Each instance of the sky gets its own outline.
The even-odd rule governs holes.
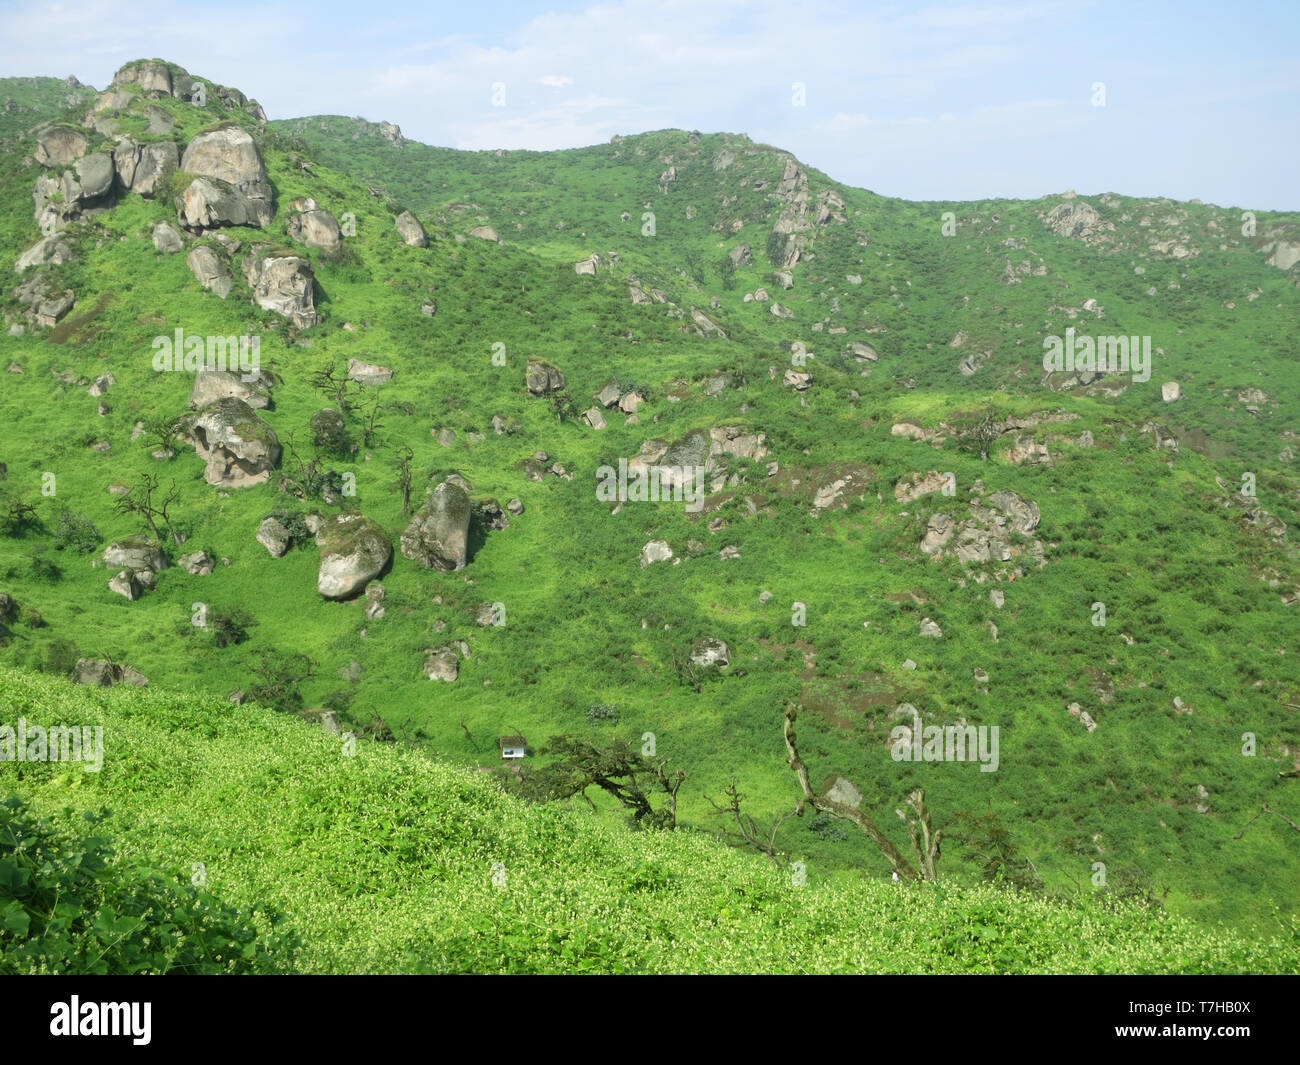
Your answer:
[[[225,0],[219,5],[158,0],[0,0],[0,76],[73,75],[101,89],[129,59],[159,57],[258,99],[271,119],[333,113],[396,122],[411,140],[461,149],[560,149],[606,142],[611,136],[667,128],[743,133],[786,150],[840,182],[911,200],[1034,198],[1063,191],[1168,197],[1259,210],[1300,210],[1300,1],[1207,3],[1196,0],[1010,0],[1004,3],[875,3],[868,0],[626,0],[433,4],[390,0],[377,7],[323,0],[310,4]]]

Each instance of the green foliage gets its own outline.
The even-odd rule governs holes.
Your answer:
[[[0,974],[231,974],[285,971],[292,967],[293,941],[279,934],[263,930],[276,922],[260,921],[256,907],[228,907],[209,892],[177,883],[161,871],[137,861],[116,860],[109,837],[93,833],[101,818],[86,813],[86,834],[58,828],[49,821],[35,817],[26,804],[12,796],[0,802]]]
[[[72,549],[79,553],[86,554],[93,553],[103,540],[102,535],[93,523],[65,506],[59,514],[55,530],[53,543],[56,550]]]

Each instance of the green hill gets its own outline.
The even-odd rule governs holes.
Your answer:
[[[906,886],[870,880],[797,884],[757,856],[739,854],[693,831],[638,833],[600,826],[582,814],[520,803],[482,775],[391,745],[363,744],[349,757],[338,740],[289,717],[250,705],[233,708],[216,699],[142,690],[76,688],[63,680],[1,672],[8,712],[36,723],[102,726],[104,760],[99,773],[71,763],[6,764],[6,779],[29,797],[32,811],[72,826],[72,811],[105,809],[98,831],[112,837],[121,863],[139,858],[184,884],[201,864],[207,890],[228,905],[265,909],[256,922],[265,935],[273,912],[283,946],[264,960],[266,969],[317,972],[1083,972],[1295,972],[1300,962],[1295,927],[1255,944],[1223,931],[1214,933],[1138,904],[1088,898],[1067,902],[1019,896],[989,887]],[[0,929],[0,969],[13,941]],[[0,883],[0,913],[11,895]]]
[[[47,92],[0,150],[0,260],[31,259],[3,288],[0,411],[0,649],[0,706],[36,672],[71,675],[79,659],[121,663],[207,707],[237,691],[284,714],[255,720],[333,751],[289,718],[332,710],[376,762],[470,790],[479,817],[591,833],[640,869],[735,861],[772,887],[755,922],[785,906],[772,864],[728,855],[698,837],[730,827],[713,809],[733,780],[783,869],[798,861],[821,899],[896,899],[887,859],[843,819],[788,816],[801,794],[782,739],[782,708],[799,706],[801,751],[819,795],[844,778],[894,846],[911,855],[903,804],[918,787],[943,838],[938,895],[914,895],[931,923],[955,900],[1070,922],[1103,863],[1108,894],[1152,900],[1177,917],[1265,941],[1291,927],[1300,861],[1296,519],[1300,519],[1297,216],[1111,194],[950,204],[903,202],[849,187],[743,135],[662,131],[568,152],[459,152],[406,142],[395,129],[333,116],[269,123],[243,94],[156,61],[128,64],[106,92],[67,111]],[[519,805],[556,735],[643,746],[684,774],[675,833],[623,834],[624,809],[597,788],[562,813]],[[189,412],[194,373],[155,371],[157,342],[190,337],[258,336],[265,407],[220,476],[165,423]],[[402,553],[404,467],[415,511],[438,484],[463,484],[474,506],[464,569],[427,569]],[[394,553],[367,593],[334,602],[318,591],[321,554],[307,525],[359,511]],[[700,514],[676,504],[602,501],[599,470],[670,453],[708,458],[710,493]],[[915,711],[930,725],[999,728],[1000,766],[893,760],[890,736]],[[1150,337],[1150,374],[1043,373],[1045,337]],[[376,934],[312,945],[314,968],[394,966],[396,943]],[[105,548],[155,531],[137,510],[151,479],[165,569],[105,560]],[[466,901],[490,880],[486,841],[457,881],[454,907],[492,924],[501,895]],[[594,965],[691,968],[639,940],[599,939]],[[392,370],[391,381],[352,389],[342,430],[321,431],[349,359]],[[151,785],[81,785],[164,806],[185,791],[161,762]],[[797,967],[784,954],[710,955],[702,945],[691,963],[703,968]],[[506,964],[475,953],[463,926],[453,944],[418,956],[433,967]],[[327,894],[365,895],[341,869],[314,887],[304,926],[328,920]],[[812,969],[858,965],[884,941],[832,945]],[[275,798],[280,815],[337,821],[296,791]],[[564,953],[524,931],[518,957],[545,969]],[[565,387],[541,396],[528,390],[530,363],[559,368]],[[626,892],[613,882],[566,903],[589,915]],[[274,514],[293,545],[274,558],[256,535]],[[139,174],[174,146],[153,183],[123,184],[120,150]],[[497,738],[518,733],[531,753],[505,771]],[[419,217],[428,247],[406,244],[395,223],[402,210]],[[242,865],[228,897],[251,902],[260,875]],[[229,277],[226,297],[204,289],[190,260]],[[726,644],[725,667],[691,661],[707,639]],[[979,884],[1001,876],[1039,894],[1003,897]],[[91,196],[98,154],[115,163],[107,191]],[[274,433],[284,456],[261,469],[254,454]],[[239,224],[195,223],[200,210],[244,214]],[[142,854],[165,850],[162,828],[131,843]],[[184,719],[180,696],[137,696]],[[673,558],[643,565],[649,542],[666,541]],[[1064,968],[1054,952],[1007,966]],[[338,247],[304,241],[333,221]],[[403,951],[430,927],[399,923]],[[913,943],[887,955],[921,968]],[[238,158],[240,183],[212,175]],[[395,737],[419,753],[380,753]]]

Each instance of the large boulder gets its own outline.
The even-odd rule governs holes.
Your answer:
[[[15,271],[22,272],[33,266],[56,265],[73,261],[75,257],[71,247],[60,235],[52,234],[43,238],[22,254],[15,263]]]
[[[179,166],[179,150],[176,142],[168,140],[145,144],[138,144],[126,138],[118,144],[113,153],[113,162],[118,181],[124,189],[137,193],[146,198],[152,198],[159,190],[164,175]]]
[[[407,245],[424,249],[430,245],[426,232],[416,216],[409,211],[403,211],[394,221],[399,234]]]
[[[233,277],[224,259],[213,247],[201,245],[190,250],[186,260],[196,279],[203,287],[224,299],[228,296],[233,286]]]
[[[55,125],[38,134],[36,147],[33,153],[36,162],[45,167],[60,167],[69,166],[82,157],[89,150],[90,142],[84,133],[72,127]]]
[[[390,368],[365,362],[355,358],[351,358],[348,363],[347,372],[347,378],[364,386],[375,386],[387,383],[393,377],[393,372]]]
[[[314,207],[300,212],[290,219],[287,230],[290,237],[308,246],[331,254],[337,252],[341,247],[341,230],[332,213],[319,207]]]
[[[264,187],[265,195],[257,195],[218,180],[209,178],[196,178],[181,194],[178,206],[180,220],[185,227],[196,232],[224,226],[264,227],[272,221],[274,213],[269,186],[253,187],[255,191]]]
[[[254,410],[263,410],[270,406],[270,379],[260,372],[244,376],[232,372],[219,370],[202,370],[197,373],[189,403],[190,410],[199,410],[220,400],[234,398],[241,400]]]
[[[316,536],[316,541],[321,550],[318,577],[318,591],[325,599],[338,600],[349,599],[361,593],[369,582],[379,576],[392,560],[392,546],[387,535],[376,522],[358,513],[342,513],[326,521]]]
[[[101,205],[111,192],[115,172],[112,158],[107,152],[95,152],[78,159],[72,169],[64,171],[61,180],[61,188],[65,205],[65,212]]]
[[[299,328],[308,328],[316,324],[318,318],[314,306],[314,274],[310,261],[297,256],[270,255],[256,249],[244,258],[243,270],[253,292],[253,301],[259,306],[289,319]]]
[[[164,221],[156,224],[152,232],[152,239],[156,251],[167,254],[173,254],[181,252],[184,248],[184,243],[181,235],[171,223]]]
[[[171,71],[166,63],[156,60],[141,60],[126,64],[116,72],[112,81],[113,86],[135,84],[145,93],[172,94],[173,90]]]
[[[403,555],[425,567],[445,572],[460,571],[467,564],[468,536],[471,513],[471,501],[464,489],[454,484],[442,481],[435,489],[426,503],[414,517],[401,536],[401,550]]]
[[[497,243],[501,243],[501,239],[497,232],[492,226],[477,226],[469,231],[469,235],[476,238]]]
[[[267,173],[259,150],[251,135],[237,126],[227,126],[216,130],[198,134],[189,144],[181,160],[181,169],[197,176],[214,178],[237,187],[267,184]]]
[[[152,571],[157,572],[168,568],[169,562],[161,547],[149,538],[142,536],[138,536],[110,544],[104,551],[103,560],[107,568],[123,568],[136,572]]]
[[[209,405],[190,418],[185,438],[207,464],[204,474],[206,482],[215,486],[243,488],[265,483],[280,460],[281,449],[276,435],[269,425],[258,417],[248,403],[238,398],[224,398]]]
[[[100,660],[78,659],[74,667],[73,676],[75,684],[107,687],[122,684],[139,687],[147,686],[148,678],[130,667]]]

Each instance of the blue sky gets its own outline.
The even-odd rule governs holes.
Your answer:
[[[555,3],[313,3],[178,3],[174,0],[0,0],[0,75],[74,75],[101,88],[127,59],[159,56],[258,98],[272,119],[333,112],[396,122],[413,140],[465,149],[575,147],[609,140],[610,135],[670,127],[739,132],[786,149],[840,181],[908,199],[1032,198],[1064,190],[1167,196],[1256,209],[1300,210],[1300,3],[1020,0],[997,3],[878,3],[826,0],[567,0]],[[493,85],[504,85],[504,106],[493,105]]]

